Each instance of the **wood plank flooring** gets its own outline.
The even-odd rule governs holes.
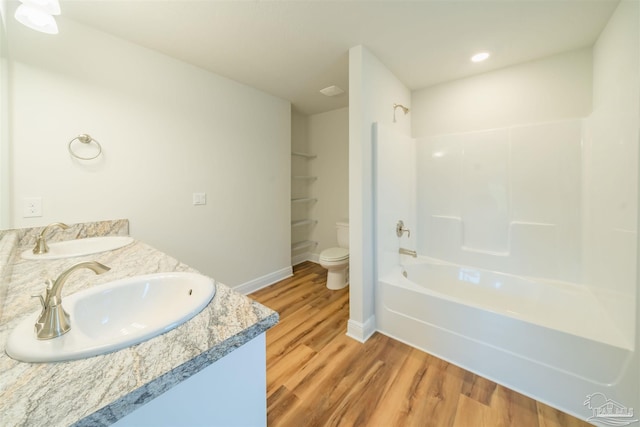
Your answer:
[[[326,270],[314,263],[306,262],[295,267],[293,277],[253,293],[251,297],[280,313],[280,323],[267,332],[267,401],[269,426],[304,427],[318,426],[427,427],[567,427],[590,426],[584,422],[437,358],[378,333],[363,344],[345,336],[349,312],[348,288],[334,292],[326,288]]]

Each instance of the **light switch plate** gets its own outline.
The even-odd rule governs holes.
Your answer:
[[[206,205],[206,193],[193,193],[193,205]]]

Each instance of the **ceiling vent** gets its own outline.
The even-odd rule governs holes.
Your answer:
[[[330,97],[339,95],[345,92],[344,91],[344,90],[339,87],[335,85],[331,85],[333,86],[330,86],[320,90],[320,91],[323,95],[328,96]]]

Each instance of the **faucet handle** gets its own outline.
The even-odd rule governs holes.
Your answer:
[[[45,283],[47,283],[47,288],[45,292],[45,297],[42,296],[42,294],[35,295],[31,295],[31,298],[38,298],[42,308],[40,313],[39,318],[42,318],[46,310],[48,302],[48,294],[50,289],[51,281],[49,278]]]
[[[31,295],[31,298],[38,298],[44,311],[46,309],[47,305],[49,302],[50,294],[53,284],[52,280],[48,278],[45,282],[46,287],[45,290],[45,297],[41,294],[35,295]]]
[[[42,295],[32,295],[29,297],[34,298],[39,298],[39,300],[41,304],[43,311],[46,307],[45,302],[45,300]]]
[[[410,230],[404,227],[404,222],[401,220],[399,220],[396,226],[396,234],[398,237],[402,237],[403,233],[405,232],[407,233],[407,237],[410,237]]]

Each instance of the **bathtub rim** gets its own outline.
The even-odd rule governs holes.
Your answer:
[[[568,328],[556,327],[548,323],[512,312],[491,307],[481,304],[475,304],[471,301],[465,300],[458,297],[440,292],[418,284],[405,277],[402,273],[406,265],[432,264],[438,266],[442,266],[473,269],[478,271],[536,283],[540,282],[546,285],[558,287],[574,291],[585,292],[597,300],[591,289],[588,285],[582,285],[564,281],[522,276],[469,266],[462,265],[425,256],[412,257],[407,255],[399,255],[400,263],[390,267],[386,273],[378,276],[378,280],[413,291],[452,301],[456,303],[508,317],[519,321],[531,323],[537,326],[577,336],[589,340],[613,346],[626,351],[635,351],[635,343],[625,338],[622,333],[616,327],[616,340],[604,339],[585,333],[579,333]],[[599,315],[605,316],[609,324],[614,327],[614,323],[603,308],[599,307]]]

